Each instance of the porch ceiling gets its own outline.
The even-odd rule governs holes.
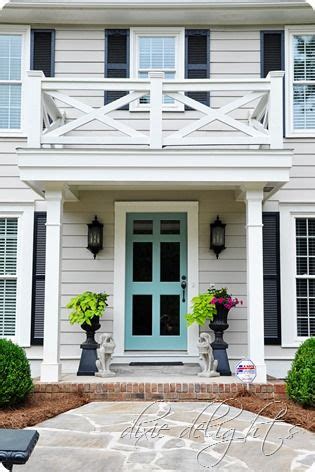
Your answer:
[[[205,24],[217,25],[246,24],[287,24],[310,23],[314,22],[314,13],[308,2],[303,0],[276,0],[272,1],[252,0],[229,1],[225,0],[167,0],[129,0],[103,1],[99,0],[89,1],[68,1],[64,0],[54,1],[15,0],[6,2],[4,7],[0,13],[0,20],[4,22],[13,22],[51,24],[53,18],[54,24],[70,24],[131,25],[156,25],[163,24],[180,25],[187,24],[199,26]]]
[[[166,149],[159,151],[144,149],[100,149],[28,149],[18,149],[18,164],[21,180],[40,193],[44,192],[46,188],[63,183],[71,189],[125,188],[157,189],[212,188],[238,189],[243,186],[254,185],[262,188],[267,187],[273,192],[289,181],[289,174],[292,163],[292,150],[250,150]]]

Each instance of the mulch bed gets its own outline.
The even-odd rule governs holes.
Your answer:
[[[284,415],[281,414],[281,421],[283,421],[306,429],[312,432],[315,432],[315,408],[304,408],[288,399],[278,400],[264,400],[256,396],[255,394],[247,392],[242,392],[233,398],[226,400],[226,403],[231,406],[244,409],[254,413],[259,413],[263,416],[274,419],[278,414],[284,410]]]
[[[0,428],[23,428],[33,426],[43,421],[74,408],[77,408],[85,404],[89,401],[86,397],[75,394],[70,394],[61,398],[47,399],[42,399],[31,398],[21,405],[11,408],[0,410]],[[243,409],[255,413],[259,413],[263,416],[274,419],[280,411],[285,410],[284,414],[281,418],[282,421],[304,428],[315,433],[315,409],[307,409],[286,399],[282,400],[262,400],[253,393],[245,392],[241,393],[225,401],[228,405]]]
[[[42,399],[30,398],[23,404],[13,407],[0,410],[0,428],[7,428],[18,429],[33,426],[43,421],[65,412],[74,408],[77,408],[89,402],[85,397],[74,394],[69,394],[68,396],[64,396],[60,398],[50,399]]]

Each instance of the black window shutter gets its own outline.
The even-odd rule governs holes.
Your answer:
[[[265,344],[281,344],[281,306],[280,283],[280,243],[279,216],[279,212],[263,212],[263,259],[264,281],[264,330]]]
[[[46,77],[53,77],[55,70],[55,30],[32,30],[31,37],[31,70],[42,70]]]
[[[35,212],[34,219],[34,236],[33,259],[33,281],[32,304],[32,318],[31,341],[32,345],[39,345],[43,344],[44,328],[44,312],[45,290],[45,272],[46,250],[46,212]]]
[[[105,29],[105,78],[129,78],[129,29]],[[105,94],[105,105],[125,95],[128,92],[116,91],[107,91]]]
[[[188,79],[204,79],[209,78],[210,60],[210,49],[209,30],[201,29],[186,29],[185,36],[185,52],[186,50],[185,59],[185,77]],[[186,94],[191,98],[205,105],[209,105],[209,92],[191,92]]]
[[[270,71],[280,70],[284,70],[284,35],[283,31],[261,31],[261,77],[265,78]]]

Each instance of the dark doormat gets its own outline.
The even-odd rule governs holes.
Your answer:
[[[183,362],[132,362],[128,365],[131,366],[182,366],[184,365]]]

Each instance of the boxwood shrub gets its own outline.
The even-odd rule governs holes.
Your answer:
[[[287,377],[286,382],[286,388],[289,398],[305,407],[315,407],[315,336],[306,340],[298,349]]]
[[[0,339],[0,407],[6,407],[11,406],[23,401],[28,394],[33,390],[33,383],[31,377],[30,366],[23,349],[9,340],[4,339]]]

